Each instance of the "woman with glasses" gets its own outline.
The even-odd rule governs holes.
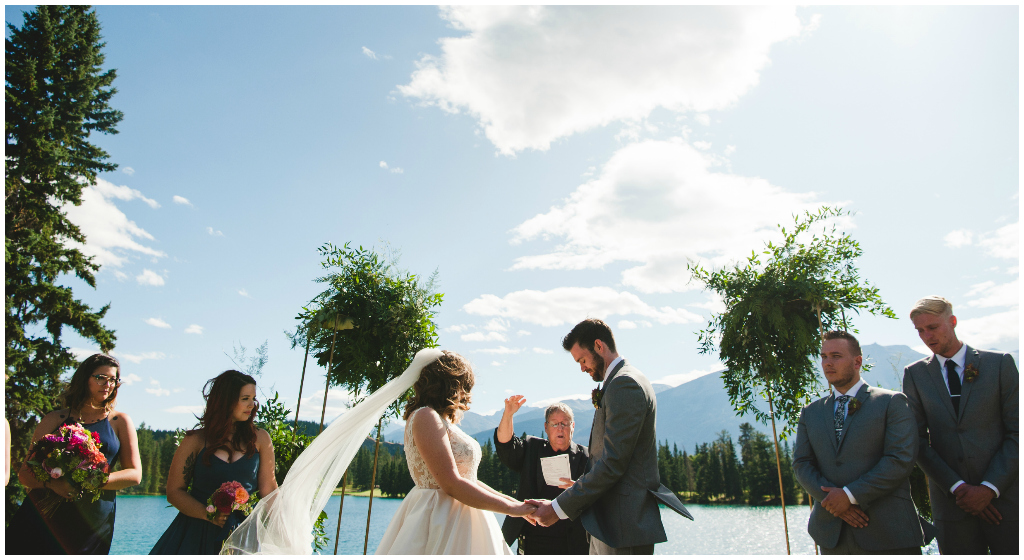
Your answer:
[[[516,495],[517,500],[540,499],[553,500],[576,479],[584,474],[589,456],[587,447],[573,443],[574,418],[572,409],[563,403],[555,403],[547,407],[544,414],[544,429],[548,439],[529,436],[521,439],[514,434],[513,416],[525,402],[523,395],[514,395],[505,400],[505,409],[500,422],[494,433],[495,450],[500,462],[521,476]],[[522,518],[506,517],[501,531],[509,546],[518,539],[518,554],[589,554],[589,545],[581,520],[561,520],[548,527],[526,523]],[[567,454],[571,478],[562,478],[559,485],[551,485],[546,482],[541,463],[541,459]]]
[[[33,434],[33,444],[44,436],[53,433],[66,424],[80,424],[87,430],[99,434],[101,451],[110,467],[110,474],[99,500],[82,499],[77,490],[64,478],[39,481],[25,461],[18,474],[19,480],[30,492],[7,526],[5,554],[109,554],[114,528],[116,490],[139,484],[141,480],[141,464],[134,425],[128,415],[114,409],[120,380],[120,365],[116,359],[106,354],[94,354],[82,362],[60,397],[63,408],[49,413],[41,419]],[[55,493],[66,500],[49,515],[42,515],[37,506],[41,500]],[[119,461],[121,469],[115,471]]]
[[[266,430],[255,428],[254,421],[258,407],[256,399],[256,383],[253,377],[234,370],[229,370],[208,381],[203,391],[207,406],[196,428],[187,432],[175,452],[167,477],[167,500],[180,511],[149,554],[218,554],[223,542],[245,517],[240,511],[208,517],[207,501],[223,483],[235,481],[241,484],[250,495],[258,491],[258,497],[266,496],[276,488],[274,451],[270,436]]]

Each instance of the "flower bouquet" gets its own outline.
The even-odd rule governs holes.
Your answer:
[[[107,483],[109,476],[109,466],[103,453],[99,451],[100,439],[98,433],[87,430],[79,424],[62,425],[56,433],[47,435],[38,441],[31,451],[27,462],[37,479],[44,482],[64,478],[78,491],[78,499],[88,499],[92,502],[97,501],[101,494],[101,487]],[[52,492],[37,505],[40,513],[49,517],[66,499]]]
[[[255,493],[250,495],[238,481],[230,481],[222,484],[208,499],[206,510],[208,519],[212,521],[219,514],[241,511],[248,516],[258,499]]]

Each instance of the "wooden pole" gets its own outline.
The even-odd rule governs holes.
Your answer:
[[[783,486],[781,470],[781,464],[778,441],[777,439],[771,390],[768,388],[769,403],[771,415],[773,432],[773,436],[775,443],[775,450],[777,462],[777,469],[779,480],[780,496],[782,507],[787,550],[787,555],[791,554],[790,545],[788,535],[788,524],[785,506],[784,490]]]
[[[298,400],[296,408],[293,437],[293,441],[298,429],[298,424],[299,412],[301,405],[301,396],[303,391],[304,377],[306,372],[310,343],[310,332],[307,324],[306,334],[307,338],[307,344],[306,344],[304,361],[300,381],[300,386]]]
[[[339,508],[339,511],[336,529],[334,555],[338,555],[338,550],[340,531],[340,527],[342,515],[344,498],[345,496],[348,470],[346,470],[342,479],[342,490]]]
[[[322,411],[320,426],[318,431],[318,435],[322,433],[324,424],[327,398],[330,382],[330,375],[333,363],[333,356],[337,334],[337,330],[334,330],[334,334],[332,336],[332,340],[331,349],[329,355],[329,362],[327,366],[327,370],[325,390],[325,395],[324,395]]]
[[[377,469],[378,454],[379,450],[382,418],[378,422],[374,457],[373,470],[371,479],[370,498],[368,508],[366,530],[364,541],[364,550],[363,554],[366,555],[368,546],[368,537],[370,526],[370,518],[372,510],[372,504],[375,487],[375,480]]]

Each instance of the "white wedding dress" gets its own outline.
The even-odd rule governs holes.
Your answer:
[[[406,425],[404,443],[406,458],[415,487],[406,496],[383,536],[375,554],[483,555],[511,554],[493,513],[468,506],[446,494],[434,479],[415,444],[411,428],[418,415],[425,414],[422,408],[412,413]],[[457,469],[462,478],[476,482],[482,449],[477,441],[442,417],[442,421],[447,429]]]

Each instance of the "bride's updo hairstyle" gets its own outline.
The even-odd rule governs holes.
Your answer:
[[[468,361],[459,354],[443,350],[443,355],[423,368],[419,378],[413,386],[414,395],[407,403],[403,419],[408,420],[413,411],[421,407],[430,407],[443,417],[453,422],[457,421],[463,411],[468,410],[471,399],[471,391],[475,383],[474,373]]]

